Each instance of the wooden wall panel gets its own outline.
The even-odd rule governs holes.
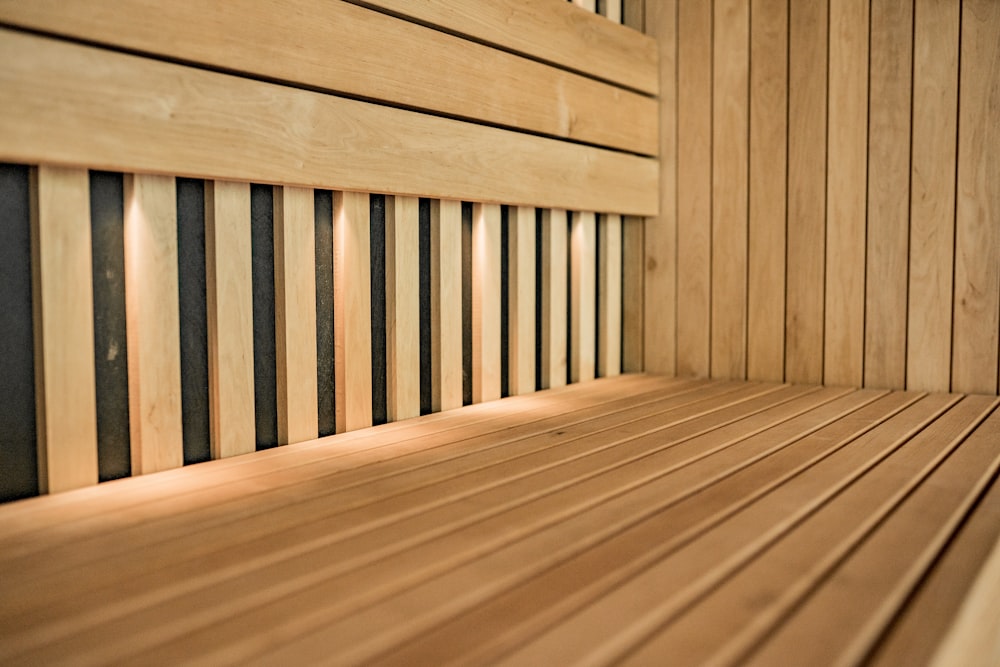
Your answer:
[[[570,270],[571,274],[570,297],[570,382],[588,381],[595,377],[596,365],[596,298],[597,293],[596,270],[597,235],[595,214],[591,212],[573,212],[571,222]]]
[[[564,315],[567,311],[567,214],[565,210],[546,209],[542,213],[541,236],[540,240],[541,270],[540,349],[540,385],[543,389],[565,386],[567,378],[567,319]]]
[[[387,414],[389,422],[420,415],[419,302],[419,253],[415,251],[419,243],[419,199],[407,197],[387,197],[385,214],[386,328]]]
[[[447,410],[463,406],[462,316],[461,308],[456,306],[462,302],[462,223],[461,202],[452,200],[431,200],[431,310],[432,410],[437,411]]]
[[[598,229],[598,309],[597,374],[602,378],[621,374],[622,338],[622,223],[621,216],[615,215],[601,216]]]
[[[646,302],[644,292],[645,258],[644,243],[645,221],[641,218],[624,216],[622,222],[622,372],[641,372],[644,368],[644,348],[645,312]],[[658,303],[650,298],[648,303],[651,308]],[[676,307],[668,307],[667,311],[676,311]]]
[[[501,395],[501,352],[500,329],[501,301],[501,268],[500,263],[501,215],[500,206],[493,204],[475,204],[473,210],[472,251],[472,401],[476,403],[498,399]]]
[[[508,327],[509,391],[511,396],[535,392],[536,383],[535,372],[536,343],[535,339],[536,251],[535,209],[530,207],[511,207],[508,212],[508,289]]]

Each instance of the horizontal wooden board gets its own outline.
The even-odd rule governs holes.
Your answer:
[[[208,4],[192,0],[178,0],[167,3],[150,0],[98,0],[86,3],[45,0],[29,3],[1,0],[0,21],[17,26],[162,57],[431,112],[649,155],[657,153],[657,103],[653,98],[417,24],[346,3],[311,0],[296,1],[295,11],[285,11],[276,0],[247,0]],[[309,48],[289,48],[289,44],[309,44]]]
[[[652,159],[280,86],[11,31],[0,31],[0,92],[7,101],[0,110],[0,159],[28,163],[53,163],[123,171],[168,173],[175,175],[548,207],[567,207],[626,214],[653,215],[657,208],[657,162]]]

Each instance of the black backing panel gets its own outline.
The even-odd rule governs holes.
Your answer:
[[[510,395],[509,386],[509,290],[510,283],[509,276],[509,209],[505,204],[501,209],[500,272],[501,270],[500,317],[500,350],[501,372],[501,397],[506,397]]]
[[[334,320],[332,190],[314,190],[316,288],[318,432],[320,436],[333,435],[335,430]]]
[[[274,277],[273,219],[273,188],[269,185],[251,184],[251,230],[254,351],[254,379],[256,434],[256,447],[259,451],[277,446],[276,354],[275,343]]]
[[[463,394],[463,405],[468,405],[472,403],[472,339],[471,335],[472,319],[472,228],[473,206],[470,202],[462,202],[462,318]]]
[[[535,361],[536,392],[542,390],[542,297],[543,265],[542,254],[543,216],[542,209],[536,209],[535,232]]]
[[[430,227],[431,203],[429,199],[423,198],[419,200],[419,240],[418,244],[419,260],[419,325],[420,365],[420,415],[429,414],[432,410],[432,401],[431,312],[431,304]]]
[[[385,288],[385,196],[372,194],[370,198],[370,246],[371,258],[370,262],[371,314],[372,386],[372,415],[374,425],[387,423],[386,352],[386,311]]]
[[[572,329],[572,288],[573,282],[572,278],[573,262],[572,244],[573,236],[573,222],[574,212],[568,212],[567,217],[567,238],[569,242],[567,245],[567,251],[568,255],[566,265],[567,269],[566,282],[567,287],[566,304],[566,321],[569,325],[566,330],[567,335],[566,346],[566,384],[572,383],[572,364],[573,352]]]

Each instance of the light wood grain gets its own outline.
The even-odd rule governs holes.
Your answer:
[[[581,207],[593,210],[645,215],[657,212],[657,162],[653,159],[251,80],[5,30],[0,37],[0,84],[11,104],[4,105],[0,117],[0,155],[6,160],[31,163],[83,164],[97,168],[419,196],[442,197],[523,205]]]
[[[951,383],[952,309],[953,285],[955,192],[960,5],[958,1],[918,0],[914,6],[913,85],[911,177],[906,387],[915,390],[949,390]]]
[[[596,332],[597,328],[596,311],[597,287],[597,221],[593,212],[573,212],[571,216],[570,285],[570,382],[590,381],[595,377],[596,359]]]
[[[511,395],[529,394],[535,391],[536,329],[536,210],[531,207],[510,207],[508,211],[507,227],[508,243],[508,324],[509,391]]]
[[[622,217],[614,214],[600,217],[598,224],[599,261],[598,265],[597,360],[596,372],[599,377],[615,376],[621,372],[622,326]]]
[[[87,170],[41,166],[31,171],[31,227],[37,447],[39,491],[44,495],[95,484],[98,480],[91,242],[89,183]]]
[[[435,412],[462,407],[462,320],[461,309],[454,306],[461,302],[462,281],[461,250],[461,202],[452,200],[431,200],[431,314],[432,408]]]
[[[317,438],[318,432],[316,312],[314,192],[311,188],[275,187],[273,204],[274,236],[276,387],[278,438],[279,444],[288,444]]]
[[[256,443],[255,427],[252,290],[252,267],[250,189],[248,184],[222,181],[205,182],[205,210],[206,302],[208,346],[211,449],[213,458],[222,458],[255,451]]]
[[[644,355],[643,342],[645,325],[644,320],[644,282],[645,266],[644,235],[645,219],[626,216],[622,220],[622,371],[629,373],[640,372],[644,369],[643,362]]]
[[[500,325],[501,303],[500,297],[501,269],[500,262],[501,246],[501,213],[499,205],[475,204],[473,208],[472,253],[472,386],[473,403],[483,402],[498,399],[501,395],[501,360]]]
[[[596,12],[597,10],[596,0],[571,0],[573,4],[585,10],[592,12]]]
[[[604,0],[603,6],[601,8],[601,14],[610,20],[616,23],[622,23],[623,6],[623,0]]]
[[[385,235],[386,369],[387,414],[390,422],[418,416],[420,412],[419,261],[419,200],[411,197],[387,197],[385,205]]]
[[[567,312],[568,284],[568,243],[567,214],[565,210],[543,210],[540,239],[542,268],[541,275],[541,320],[540,324],[541,338],[540,343],[541,371],[540,384],[543,389],[565,386],[567,379],[567,319],[563,314]]]
[[[372,403],[370,257],[370,221],[369,198],[367,194],[336,191],[334,195],[334,288],[336,420],[338,432],[351,431],[372,425]]]
[[[180,364],[176,195],[175,178],[150,175],[126,175],[124,181],[125,217],[125,282],[129,393],[129,413],[132,475],[145,474],[183,466],[183,437]]]

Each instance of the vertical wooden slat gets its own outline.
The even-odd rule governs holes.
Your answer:
[[[623,16],[622,20],[623,24],[633,29],[643,31],[645,24],[645,0],[622,0],[623,4],[622,12]]]
[[[622,219],[622,371],[627,372],[641,372],[644,368],[643,364],[644,306],[644,235],[645,219],[627,216]]]
[[[962,8],[956,226],[954,328],[952,374],[952,390],[959,392],[995,394],[997,389],[1000,324],[1000,4],[994,0],[964,0]]]
[[[863,380],[864,328],[866,191],[867,171],[868,39],[869,25],[868,6],[866,0],[842,0],[830,4],[829,96],[834,103],[830,104],[828,130],[826,302],[824,356],[824,384],[860,386]]]
[[[124,182],[125,210],[125,260],[131,447],[133,476],[179,467],[183,464],[183,448],[179,332],[178,267],[176,224],[176,186],[173,177],[147,175],[126,175]]]
[[[508,304],[508,328],[509,390],[511,395],[527,394],[535,391],[535,292],[535,263],[536,243],[535,226],[536,212],[533,207],[510,207],[508,214],[508,285],[509,289]]]
[[[541,352],[541,373],[540,382],[543,389],[565,386],[567,377],[567,323],[565,315],[567,308],[567,212],[561,209],[551,210],[547,209],[542,212],[541,249]]]
[[[751,3],[750,70],[750,143],[748,278],[747,293],[747,377],[752,380],[780,382],[784,379],[784,356],[787,121],[788,66],[787,62],[788,30],[788,12],[786,0],[755,0]]]
[[[253,353],[252,271],[250,189],[248,184],[218,181],[205,182],[205,235],[211,448],[213,458],[221,458],[255,451],[255,437]]]
[[[677,246],[676,324],[677,330],[677,374],[703,376],[709,375],[712,202],[712,3],[683,1],[677,14],[677,97],[680,102],[677,109]],[[652,327],[651,318],[661,319],[665,312],[665,305],[649,303],[647,327]],[[646,348],[656,348],[660,345],[647,337]],[[647,225],[647,237],[656,231],[652,222]],[[651,258],[658,263],[663,258]]]
[[[825,194],[826,166],[827,62],[828,14],[827,2],[789,2],[788,199],[786,294],[786,382],[819,383],[823,380]]]
[[[437,411],[448,410],[462,406],[462,315],[460,306],[462,299],[462,270],[461,259],[462,223],[461,202],[449,200],[431,200],[431,280],[432,410]]]
[[[590,11],[596,11],[596,0],[572,0],[573,4],[574,4],[583,8]]]
[[[344,432],[366,427],[372,424],[370,249],[370,211],[368,194],[336,191],[334,195],[334,264],[335,380],[337,432]]]
[[[389,422],[418,416],[420,412],[419,303],[419,199],[412,197],[391,197],[386,197],[385,223],[386,325],[387,413]]]
[[[601,9],[601,14],[605,16],[610,20],[616,23],[622,23],[622,18],[623,8],[622,6],[623,0],[605,0]]]
[[[596,341],[596,255],[597,234],[595,214],[591,212],[573,212],[571,222],[572,229],[571,248],[571,318],[570,329],[571,343],[570,378],[573,383],[593,379],[595,375]]]
[[[910,144],[913,0],[875,0],[871,6],[870,102],[868,138],[869,146],[867,256],[867,277],[865,297],[864,385],[872,387],[903,387],[905,383],[907,272],[909,224],[909,168]]]
[[[906,389],[922,391],[946,391],[950,389],[954,239],[955,188],[960,0],[915,0],[914,13],[912,131],[909,261],[909,289],[907,335]]]
[[[39,489],[41,493],[51,493],[96,484],[98,477],[92,285],[91,280],[91,228],[89,218],[89,183],[87,170],[42,166],[31,171],[31,232],[34,315],[36,410],[38,446]]]
[[[618,376],[621,371],[622,315],[622,223],[620,215],[607,215],[600,218],[598,230],[599,234],[598,297],[598,329],[597,374],[602,377]]]
[[[473,208],[472,251],[472,399],[476,403],[498,399],[501,395],[501,342],[500,321],[501,301],[500,294],[501,272],[500,262],[501,248],[501,213],[499,205],[476,203]]]
[[[714,10],[713,60],[712,218],[711,334],[710,367],[711,376],[742,379],[746,374],[748,191],[748,153],[749,149],[748,120],[749,88],[749,6],[747,0],[716,0]]]

